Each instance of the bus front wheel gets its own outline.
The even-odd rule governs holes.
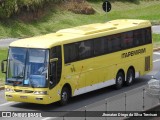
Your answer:
[[[116,89],[118,89],[122,88],[124,81],[124,74],[122,72],[118,72],[117,76],[116,77],[116,86],[115,84]]]
[[[66,87],[64,87],[61,92],[61,97],[60,104],[62,105],[66,105],[68,103],[70,96],[70,94],[68,93],[70,93],[68,88]]]

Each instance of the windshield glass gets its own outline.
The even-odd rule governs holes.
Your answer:
[[[8,70],[8,82],[10,83],[14,83],[14,84],[19,81],[19,84],[22,84],[22,80],[24,77],[25,62],[26,56],[26,49],[22,48],[13,48],[9,50],[9,56],[8,61],[9,59],[8,64],[9,64],[8,67],[9,65]]]
[[[32,86],[37,87],[45,87],[46,85],[46,80],[45,80],[48,75],[47,76],[48,70],[48,52],[45,51],[47,50],[41,50],[29,49],[28,52],[29,56],[28,54],[28,59],[26,65],[26,75],[24,83],[26,84],[31,83]]]
[[[8,68],[7,83],[9,84],[26,86],[37,87],[45,87],[47,86],[48,72],[48,63],[49,55],[48,50],[36,49],[17,48],[16,48],[10,48],[9,52],[8,65],[9,66]]]

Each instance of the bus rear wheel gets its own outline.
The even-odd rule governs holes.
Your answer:
[[[118,72],[117,76],[116,77],[116,86],[115,84],[116,89],[118,89],[122,88],[124,81],[124,74],[122,72]]]
[[[132,84],[133,84],[133,80],[135,79],[135,74],[133,69],[129,69],[127,72],[126,85],[129,86]]]
[[[68,88],[66,87],[64,87],[61,92],[61,97],[60,104],[62,105],[66,105],[68,102],[70,97],[70,93]]]

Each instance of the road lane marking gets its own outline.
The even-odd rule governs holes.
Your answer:
[[[156,59],[158,60],[154,60],[153,62],[157,62],[160,61],[160,59]]]
[[[159,55],[160,55],[160,53],[159,52],[155,52],[152,54]]]
[[[8,105],[13,103],[15,102],[6,102],[8,103],[1,104],[0,107],[3,106]]]
[[[47,117],[43,119],[42,120],[56,119],[58,117]]]

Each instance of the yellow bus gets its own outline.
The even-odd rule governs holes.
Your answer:
[[[5,97],[7,101],[13,101],[43,104],[49,104],[58,101],[63,105],[64,105],[68,102],[70,97],[76,96],[85,93],[102,88],[113,85],[119,90],[124,84],[129,86],[133,83],[134,79],[149,72],[152,68],[152,47],[151,24],[148,20],[144,20],[120,19],[118,20],[109,21],[105,23],[98,23],[86,25],[60,30],[58,32],[30,38],[22,39],[11,43],[9,47],[8,59],[1,62],[2,73],[6,73],[5,92]]]

